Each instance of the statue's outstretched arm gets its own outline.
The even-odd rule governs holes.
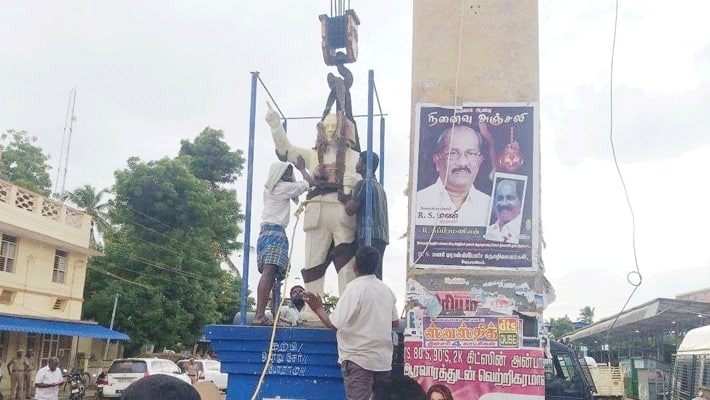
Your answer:
[[[314,150],[293,145],[290,141],[281,123],[280,115],[274,110],[267,101],[268,110],[265,118],[271,129],[272,137],[277,153],[285,157],[286,161],[290,162],[295,164],[299,156],[303,157],[306,168],[312,171],[318,164],[317,155]]]

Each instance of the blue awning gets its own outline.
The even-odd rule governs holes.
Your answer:
[[[96,322],[56,320],[24,317],[4,315],[0,315],[0,331],[24,332],[85,337],[100,339],[123,340],[130,340],[129,335],[100,326]]]

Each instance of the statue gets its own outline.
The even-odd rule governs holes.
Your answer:
[[[278,157],[283,161],[295,162],[299,155],[303,158],[316,183],[307,196],[304,215],[303,228],[306,234],[306,246],[305,267],[302,271],[306,291],[323,296],[325,275],[328,266],[332,261],[338,274],[339,291],[341,295],[347,284],[355,277],[352,266],[356,249],[356,216],[347,216],[344,207],[355,185],[362,177],[354,170],[359,157],[359,143],[356,127],[350,110],[346,111],[346,101],[349,107],[349,88],[352,83],[352,75],[348,76],[346,81],[329,73],[328,80],[331,91],[322,119],[317,125],[318,132],[315,147],[311,149],[296,146],[291,143],[284,130],[278,113],[267,102],[268,110],[265,118],[271,128],[272,136]],[[300,319],[307,323],[319,323],[319,319],[311,309],[307,307],[302,310]],[[337,110],[335,114],[330,114],[330,109],[335,101]],[[339,64],[339,71],[346,69]]]

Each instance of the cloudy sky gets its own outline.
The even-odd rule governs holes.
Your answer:
[[[577,317],[582,306],[595,306],[597,319],[618,313],[632,290],[626,275],[638,267],[643,279],[629,306],[710,286],[710,246],[707,177],[710,154],[710,114],[703,108],[710,100],[710,34],[705,17],[710,11],[710,2],[681,0],[672,3],[647,0],[620,1],[613,78],[613,120],[610,113],[610,74],[615,2],[611,0],[539,0],[541,93],[542,217],[546,247],[543,253],[547,276],[557,291],[557,300],[546,310],[545,317]],[[251,71],[257,71],[287,117],[318,116],[328,95],[325,77],[330,70],[321,60],[319,14],[329,13],[330,1],[173,1],[169,2],[7,1],[0,10],[0,130],[25,130],[38,138],[37,144],[52,156],[51,165],[57,169],[70,89],[77,87],[76,114],[66,182],[67,191],[88,183],[100,188],[112,185],[114,171],[125,167],[127,158],[135,155],[146,161],[177,155],[180,139],[192,139],[207,126],[224,130],[229,146],[247,151]],[[407,229],[406,173],[409,161],[410,103],[412,9],[403,2],[350,2],[361,18],[359,62],[351,66],[356,80],[352,90],[355,115],[366,113],[367,70],[373,69],[383,112],[387,113],[387,158],[385,184],[388,193],[392,239],[401,236]],[[273,148],[264,116],[266,93],[260,88],[257,118],[254,187],[259,196]],[[386,253],[385,280],[402,299],[405,285],[406,240],[393,240]],[[299,145],[311,147],[315,137],[314,120],[289,121],[290,138]],[[612,156],[611,135],[635,218],[635,249],[633,243],[631,214]],[[296,229],[294,266],[303,266],[303,233]],[[334,271],[329,271],[326,291],[338,292]],[[259,201],[253,203],[252,226],[258,226],[261,208]],[[246,175],[237,184],[240,202],[245,202]],[[250,274],[250,287],[254,291],[259,274],[254,267]]]

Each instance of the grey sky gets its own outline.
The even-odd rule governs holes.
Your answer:
[[[50,163],[56,168],[69,91],[75,84],[78,90],[67,190],[89,183],[101,189],[113,183],[113,172],[134,155],[146,161],[176,155],[180,139],[193,138],[207,126],[224,130],[227,142],[234,148],[247,149],[250,71],[258,71],[287,116],[320,115],[327,96],[326,74],[331,71],[321,62],[319,14],[328,13],[330,2],[141,1],[101,2],[87,0],[68,2],[42,1],[6,1],[0,9],[0,89],[0,129],[25,130],[39,138],[38,144],[53,157]],[[704,18],[710,10],[710,3],[682,0],[672,3],[638,0],[621,2],[616,50],[614,132],[617,152],[637,217],[637,251],[644,281],[631,306],[655,298],[710,286],[708,239],[710,212],[703,202],[709,190],[694,183],[706,181],[710,118],[703,108],[708,101],[710,70],[710,31]],[[557,291],[557,301],[546,311],[546,318],[568,314],[573,320],[584,305],[596,306],[598,318],[618,311],[631,289],[624,281],[626,273],[634,268],[629,212],[611,158],[609,142],[609,70],[614,17],[614,1],[539,1],[541,84],[542,218],[547,247],[543,252],[547,274]],[[373,69],[387,121],[386,187],[390,203],[391,236],[398,237],[407,229],[406,173],[409,163],[410,95],[412,9],[406,2],[351,2],[362,21],[359,32],[360,56],[354,66],[353,104],[356,115],[366,112],[367,69]],[[254,185],[257,200],[274,150],[264,118],[266,94],[259,92]],[[387,250],[385,279],[402,298],[404,293],[406,240],[396,240]],[[316,121],[290,121],[288,130],[293,141],[305,147],[314,144]],[[298,226],[293,261],[297,270],[303,265],[302,232]],[[252,226],[258,226],[261,211],[258,199],[254,204]],[[337,292],[334,270],[328,272],[327,290]],[[243,203],[246,181],[244,176],[236,185]],[[251,270],[252,290],[259,272]],[[365,120],[357,120],[364,135]]]

